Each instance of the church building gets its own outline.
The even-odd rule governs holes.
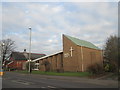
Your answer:
[[[55,71],[60,72],[64,71],[77,72],[84,72],[88,70],[89,66],[93,65],[99,63],[97,64],[103,65],[103,61],[102,50],[101,50],[96,46],[90,42],[78,39],[79,38],[72,37],[67,35],[63,35],[63,50],[59,52],[56,52],[56,53],[33,60],[33,62],[39,63],[39,67],[37,68],[41,71]]]

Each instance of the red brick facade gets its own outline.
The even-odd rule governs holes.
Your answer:
[[[6,66],[7,68],[12,69],[22,70],[26,69],[26,64],[25,66],[27,59],[28,61],[29,52],[28,54],[25,50],[24,52],[14,52],[12,53],[9,61],[10,61]],[[43,54],[31,53],[31,60],[36,59],[36,58],[45,56],[45,54]]]
[[[22,70],[23,68],[23,64],[27,61],[25,60],[15,60],[13,61],[9,64],[5,66],[8,68],[13,69]]]
[[[67,37],[63,36],[63,56],[64,54],[63,60],[64,70],[67,71],[77,71],[75,72],[80,71],[86,71],[89,66],[94,64],[97,63],[101,64],[102,66],[103,60],[102,51],[100,50],[95,49],[81,46],[74,44],[71,40],[70,41]],[[72,46],[73,50],[72,57],[71,56],[70,49]],[[65,56],[65,54],[68,54],[68,57]]]

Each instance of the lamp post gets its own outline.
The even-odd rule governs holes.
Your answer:
[[[1,45],[1,66],[0,64],[1,68],[0,66],[1,72],[0,70],[0,75],[3,75],[3,65],[4,67],[3,61],[3,57],[4,53],[3,55],[4,51],[4,49],[3,51],[5,44],[3,42]]]
[[[30,37],[29,50],[29,61],[28,59],[29,63],[29,73],[31,73],[31,69],[30,71],[31,67],[30,65],[31,59],[31,29],[32,31],[31,27],[29,27],[30,33]]]
[[[3,59],[4,55],[4,48],[5,44],[3,42],[2,44],[2,70],[3,68],[3,64],[4,66],[3,62],[4,58]]]

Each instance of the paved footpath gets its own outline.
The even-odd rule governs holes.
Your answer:
[[[0,75],[0,90],[2,89],[2,77]]]
[[[112,80],[102,80],[94,79],[86,78],[76,77],[60,76],[54,76],[46,75],[30,74],[24,74],[12,72],[6,72],[4,76],[3,77],[3,88],[22,88],[20,87],[25,88],[118,88],[118,81]]]

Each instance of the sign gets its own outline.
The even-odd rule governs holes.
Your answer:
[[[69,53],[65,53],[64,56],[65,57],[69,57],[70,56]]]
[[[72,47],[70,49],[71,55],[72,58],[73,50],[74,50]]]

